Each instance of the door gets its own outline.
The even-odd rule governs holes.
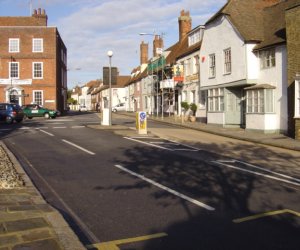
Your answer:
[[[242,98],[242,89],[236,88],[229,88],[227,89],[226,90],[226,106],[225,121],[226,125],[242,125],[242,115],[243,111]]]

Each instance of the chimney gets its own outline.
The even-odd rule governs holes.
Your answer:
[[[186,13],[183,9],[180,13],[180,17],[178,18],[179,28],[179,41],[181,42],[185,37],[190,30],[191,32],[192,23],[192,19],[191,19],[189,11],[186,11]]]
[[[47,22],[48,16],[47,18],[46,11],[44,9],[38,8],[39,9],[34,9],[32,16],[32,17],[36,18],[37,22],[37,25],[40,26],[47,26]]]
[[[153,45],[153,57],[159,56],[158,55],[158,54],[156,50],[158,48],[164,49],[163,48],[163,40],[161,36],[157,35],[154,36]]]
[[[147,64],[148,60],[148,43],[144,43],[144,41],[142,41],[142,43],[140,45],[140,64],[143,65],[143,64]]]

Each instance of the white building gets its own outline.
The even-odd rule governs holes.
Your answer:
[[[246,1],[241,0],[237,1],[228,1],[222,9],[217,13],[205,24],[206,28],[203,39],[200,54],[200,70],[201,90],[208,90],[207,105],[207,123],[225,126],[237,126],[252,130],[259,130],[267,133],[274,132],[285,132],[287,128],[287,90],[285,85],[287,81],[286,68],[286,47],[281,41],[265,40],[269,28],[267,23],[271,13],[262,10],[275,3],[270,1],[252,0]]]

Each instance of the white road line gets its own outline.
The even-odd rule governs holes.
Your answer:
[[[40,130],[40,131],[50,136],[54,136],[54,135],[48,132],[41,129]]]
[[[44,129],[48,129],[48,127],[36,127],[35,129],[37,130]]]
[[[22,127],[18,129],[22,130],[27,130],[31,128],[28,127]]]
[[[284,179],[277,177],[266,174],[264,174],[257,172],[241,168],[227,164],[224,163],[220,161],[210,161],[218,165],[224,166],[235,169],[243,171],[249,173],[257,175],[266,177],[267,178],[283,182],[298,186],[300,186],[300,183],[298,183]]]
[[[58,127],[53,127],[53,129],[56,129],[67,128],[66,126],[56,126]]]
[[[71,128],[85,128],[85,126],[71,126]]]
[[[146,145],[158,148],[167,150],[172,151],[174,150],[167,148],[153,144],[145,142],[138,140],[128,137],[123,137],[126,139],[134,141],[139,143],[146,144]]]
[[[155,144],[168,145],[179,145],[181,144],[170,142],[162,142],[164,141],[157,142],[159,141],[155,142],[154,141],[149,143]]]
[[[204,208],[208,210],[213,211],[216,209],[212,207],[199,201],[189,197],[174,190],[160,184],[152,180],[134,172],[125,168],[120,165],[115,165],[115,167],[119,168],[119,169],[124,171],[145,181],[151,184],[168,192],[173,194],[174,195],[192,203],[200,207]]]
[[[250,167],[265,171],[266,172],[272,173],[272,174],[280,176],[287,179],[291,179],[292,180],[300,183],[300,179],[295,178],[287,175],[276,172],[266,169],[253,165],[252,164],[241,161],[237,161],[236,159],[236,162],[238,162]]]
[[[66,143],[79,149],[89,154],[94,155],[95,155],[95,153],[88,150],[84,148],[73,143],[63,139],[61,140]]]
[[[51,124],[57,125],[61,125],[65,123],[57,122],[51,122]]]

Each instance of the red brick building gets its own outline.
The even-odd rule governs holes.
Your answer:
[[[32,103],[36,103],[48,108],[60,110],[62,113],[67,107],[67,50],[56,27],[47,27],[47,16],[44,10],[39,9],[34,11],[33,15],[28,17],[0,17],[0,102],[13,102],[22,105]]]

